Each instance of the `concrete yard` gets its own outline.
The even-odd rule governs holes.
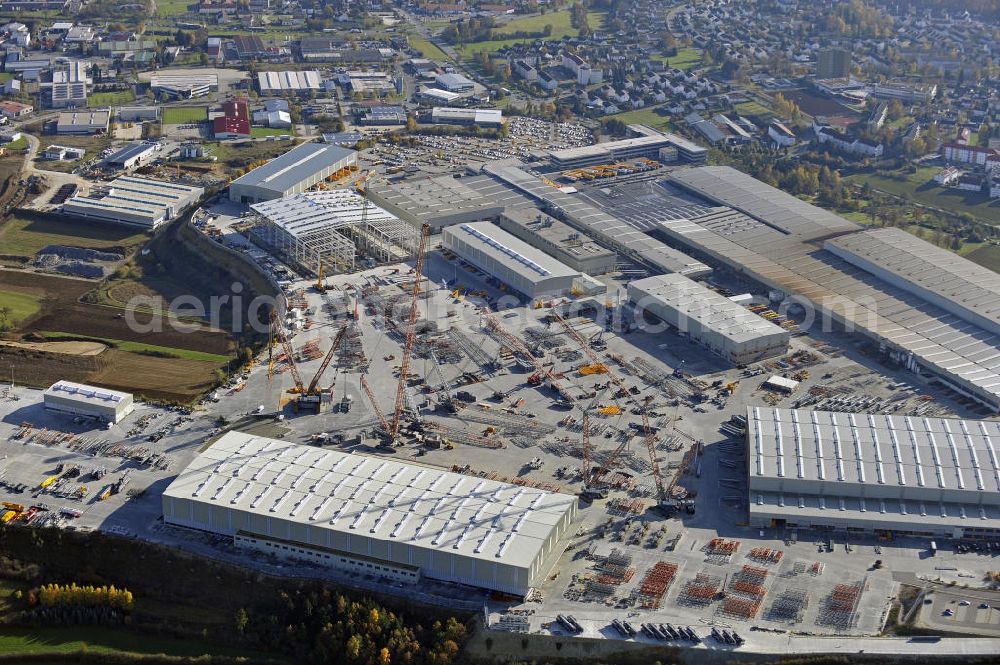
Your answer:
[[[603,500],[582,501],[574,534],[528,602],[489,602],[491,626],[542,634],[561,633],[555,615],[573,614],[587,638],[621,639],[611,619],[690,625],[704,638],[712,626],[737,630],[754,650],[789,649],[788,630],[803,635],[879,635],[899,588],[898,573],[913,574],[916,586],[932,580],[975,585],[997,566],[993,555],[959,554],[944,546],[931,558],[924,539],[827,538],[785,529],[747,528],[745,441],[725,424],[751,404],[793,405],[806,400],[858,400],[900,413],[968,413],[968,407],[943,396],[928,402],[929,385],[905,382],[835,332],[793,336],[789,360],[736,369],[675,332],[615,319],[606,330],[606,303],[616,303],[623,283],[608,277],[609,296],[593,299],[589,310],[564,314],[579,335],[604,341],[603,357],[623,359],[628,368],[610,361],[607,366],[648,406],[657,441],[657,461],[666,485],[673,479],[693,496],[694,513],[667,518],[653,509],[655,492],[639,419],[601,373],[581,375],[579,368],[591,362],[559,324],[542,321],[549,309],[521,301],[455,258],[434,250],[428,257],[419,314],[433,326],[423,337],[435,354],[416,353],[410,370],[426,380],[409,389],[408,403],[421,414],[425,431],[441,433],[454,446],[379,446],[379,418],[359,384],[362,370],[384,413],[391,415],[402,348],[400,334],[388,331],[382,307],[397,300],[405,310],[411,269],[405,264],[328,277],[325,295],[301,280],[289,286],[290,299],[306,312],[305,322],[291,337],[303,383],[310,383],[335,334],[363,292],[356,329],[365,359],[338,357],[317,384],[330,390],[319,414],[294,409],[293,376],[280,361],[270,378],[266,351],[250,371],[234,377],[189,416],[143,405],[120,426],[98,430],[40,408],[40,391],[15,388],[0,405],[0,440],[4,453],[2,499],[81,511],[79,517],[58,519],[70,528],[97,529],[169,543],[220,558],[279,572],[284,565],[260,554],[238,551],[226,539],[161,525],[159,492],[222,427],[233,425],[264,436],[399,459],[572,494],[581,492],[581,407],[591,411],[591,463],[597,466],[621,446],[616,476],[622,487]],[[551,388],[526,385],[527,373],[482,326],[483,292],[500,304],[494,317],[518,339],[543,345],[553,373],[578,400],[570,409],[559,405]],[[938,592],[921,619],[930,629],[1000,634],[1000,611],[953,605],[962,592]],[[60,462],[109,469],[103,481],[66,480],[66,497],[36,490]],[[165,468],[144,468],[103,451],[94,457],[87,449],[104,440],[161,454]],[[421,596],[430,603],[480,605],[488,599],[482,592],[422,583]],[[756,576],[753,603],[738,594],[708,593],[698,600],[687,585],[700,575],[719,592],[743,580],[745,565]],[[647,573],[659,561],[672,571],[672,580],[659,600],[637,595]],[[770,374],[802,372],[802,383],[794,394],[782,397],[759,387]],[[441,392],[427,387],[453,386],[470,394],[451,414]],[[130,468],[127,492],[101,500],[96,495]],[[698,402],[691,395],[732,383],[733,393]],[[833,592],[855,594],[847,610],[830,605]],[[706,552],[717,537],[733,543],[729,555]],[[374,578],[356,584],[397,593],[401,589]],[[622,570],[598,569],[608,556],[621,558]],[[56,431],[75,434],[73,441],[46,443]],[[337,574],[308,566],[311,574],[338,580]],[[598,415],[597,408],[619,406],[618,415]],[[88,483],[88,495],[79,501],[71,492]],[[979,596],[1000,603],[998,594],[977,590]],[[18,495],[8,489],[20,482],[30,489]],[[955,617],[940,617],[943,608],[955,606]],[[351,404],[347,413],[337,407],[346,396]],[[155,443],[148,435],[167,429]],[[677,473],[687,453],[687,471]],[[698,648],[714,648],[711,638]]]

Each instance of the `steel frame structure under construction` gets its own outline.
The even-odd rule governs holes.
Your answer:
[[[327,272],[352,270],[355,266],[355,259],[359,254],[383,262],[397,262],[408,258],[416,251],[420,232],[411,225],[373,204],[354,191],[345,188],[304,193],[251,205],[255,225],[253,232],[257,239],[277,251],[283,258],[318,275],[321,264]]]

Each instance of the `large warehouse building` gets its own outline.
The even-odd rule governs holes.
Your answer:
[[[522,595],[543,580],[562,549],[560,544],[571,529],[576,510],[575,497],[478,478],[388,459],[324,450],[231,431],[202,453],[163,491],[164,522],[233,537],[235,544],[288,558],[304,559],[349,573],[371,575],[411,584],[426,578]]]
[[[370,183],[367,187],[367,194],[372,201],[418,228],[425,224],[430,225],[433,234],[445,227],[461,223],[480,221],[497,218],[505,208],[494,198],[483,195],[466,185],[461,178],[445,175],[422,179],[413,179],[394,183],[380,182]]]
[[[583,232],[620,255],[650,266],[661,272],[677,273],[693,278],[703,277],[711,274],[711,268],[700,261],[652,237],[640,229],[597,207],[582,197],[552,186],[538,176],[527,171],[526,165],[517,160],[502,160],[484,165],[481,170],[502,186],[488,191],[499,189],[513,190],[525,197],[540,209]],[[507,195],[497,192],[498,197]]]
[[[572,291],[574,283],[580,273],[557,261],[548,255],[489,222],[478,222],[448,227],[443,231],[442,238],[444,247],[528,298],[567,294]]]
[[[309,142],[304,143],[233,181],[230,185],[229,196],[231,201],[247,204],[278,199],[303,192],[332,175],[357,165],[357,152],[331,144]]]
[[[996,335],[1000,335],[1000,274],[922,240],[901,229],[888,227],[838,237],[825,242],[825,248],[848,262],[928,301],[939,307]]]
[[[358,253],[385,262],[404,260],[415,252],[418,241],[418,232],[416,228],[365,200],[351,189],[337,189],[305,193],[252,205],[251,209],[255,222],[254,235],[266,245],[277,251],[284,258],[318,275],[321,264],[327,272],[353,269]]]
[[[823,412],[748,406],[749,515],[754,527],[835,529],[846,532],[954,537],[996,537],[1000,532],[1000,426],[998,422],[923,417]]]
[[[789,347],[790,333],[751,312],[742,306],[699,283],[677,274],[669,274],[632,281],[627,286],[629,299],[638,312],[648,312],[734,364],[745,364],[784,354]]]
[[[613,272],[616,266],[616,254],[596,244],[590,237],[555,219],[535,207],[508,209],[500,217],[498,223],[502,229],[540,249],[574,270],[591,275],[600,275]]]
[[[110,423],[118,423],[128,416],[134,409],[133,394],[66,381],[59,381],[43,392],[43,408],[72,415],[97,418]]]
[[[675,148],[681,160],[692,163],[703,163],[706,159],[708,150],[679,135],[659,132],[643,125],[629,125],[628,130],[637,136],[629,138],[586,146],[556,150],[549,152],[549,158],[553,165],[561,169],[571,169],[644,157],[657,160],[662,148]]]
[[[779,295],[784,294],[803,307],[810,322],[816,325],[834,325],[868,337],[887,359],[915,373],[932,376],[948,387],[995,410],[1000,410],[1000,336],[995,331],[995,288],[996,276],[985,275],[966,259],[952,255],[938,256],[925,242],[892,234],[863,232],[857,225],[817,208],[724,166],[674,172],[669,181],[719,203],[741,209],[721,208],[685,219],[661,220],[659,229],[675,242],[726,265]],[[870,256],[892,243],[894,250],[876,263]]]
[[[62,206],[62,213],[85,218],[137,226],[152,229],[179,216],[182,212],[199,201],[205,193],[203,188],[131,176],[125,176],[93,189],[89,196],[76,196],[66,201]]]
[[[322,88],[323,82],[319,72],[313,70],[305,71],[289,71],[267,71],[258,73],[258,86],[262,95],[300,94],[308,94],[312,92],[317,92]]]

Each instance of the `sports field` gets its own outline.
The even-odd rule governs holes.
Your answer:
[[[162,124],[194,124],[207,121],[207,107],[201,106],[195,107],[180,107],[164,108],[162,115]]]

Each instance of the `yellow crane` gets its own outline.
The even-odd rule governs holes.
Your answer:
[[[315,285],[316,291],[320,293],[325,293],[326,289],[324,278],[324,265],[322,259],[320,259],[318,268],[317,281]]]

